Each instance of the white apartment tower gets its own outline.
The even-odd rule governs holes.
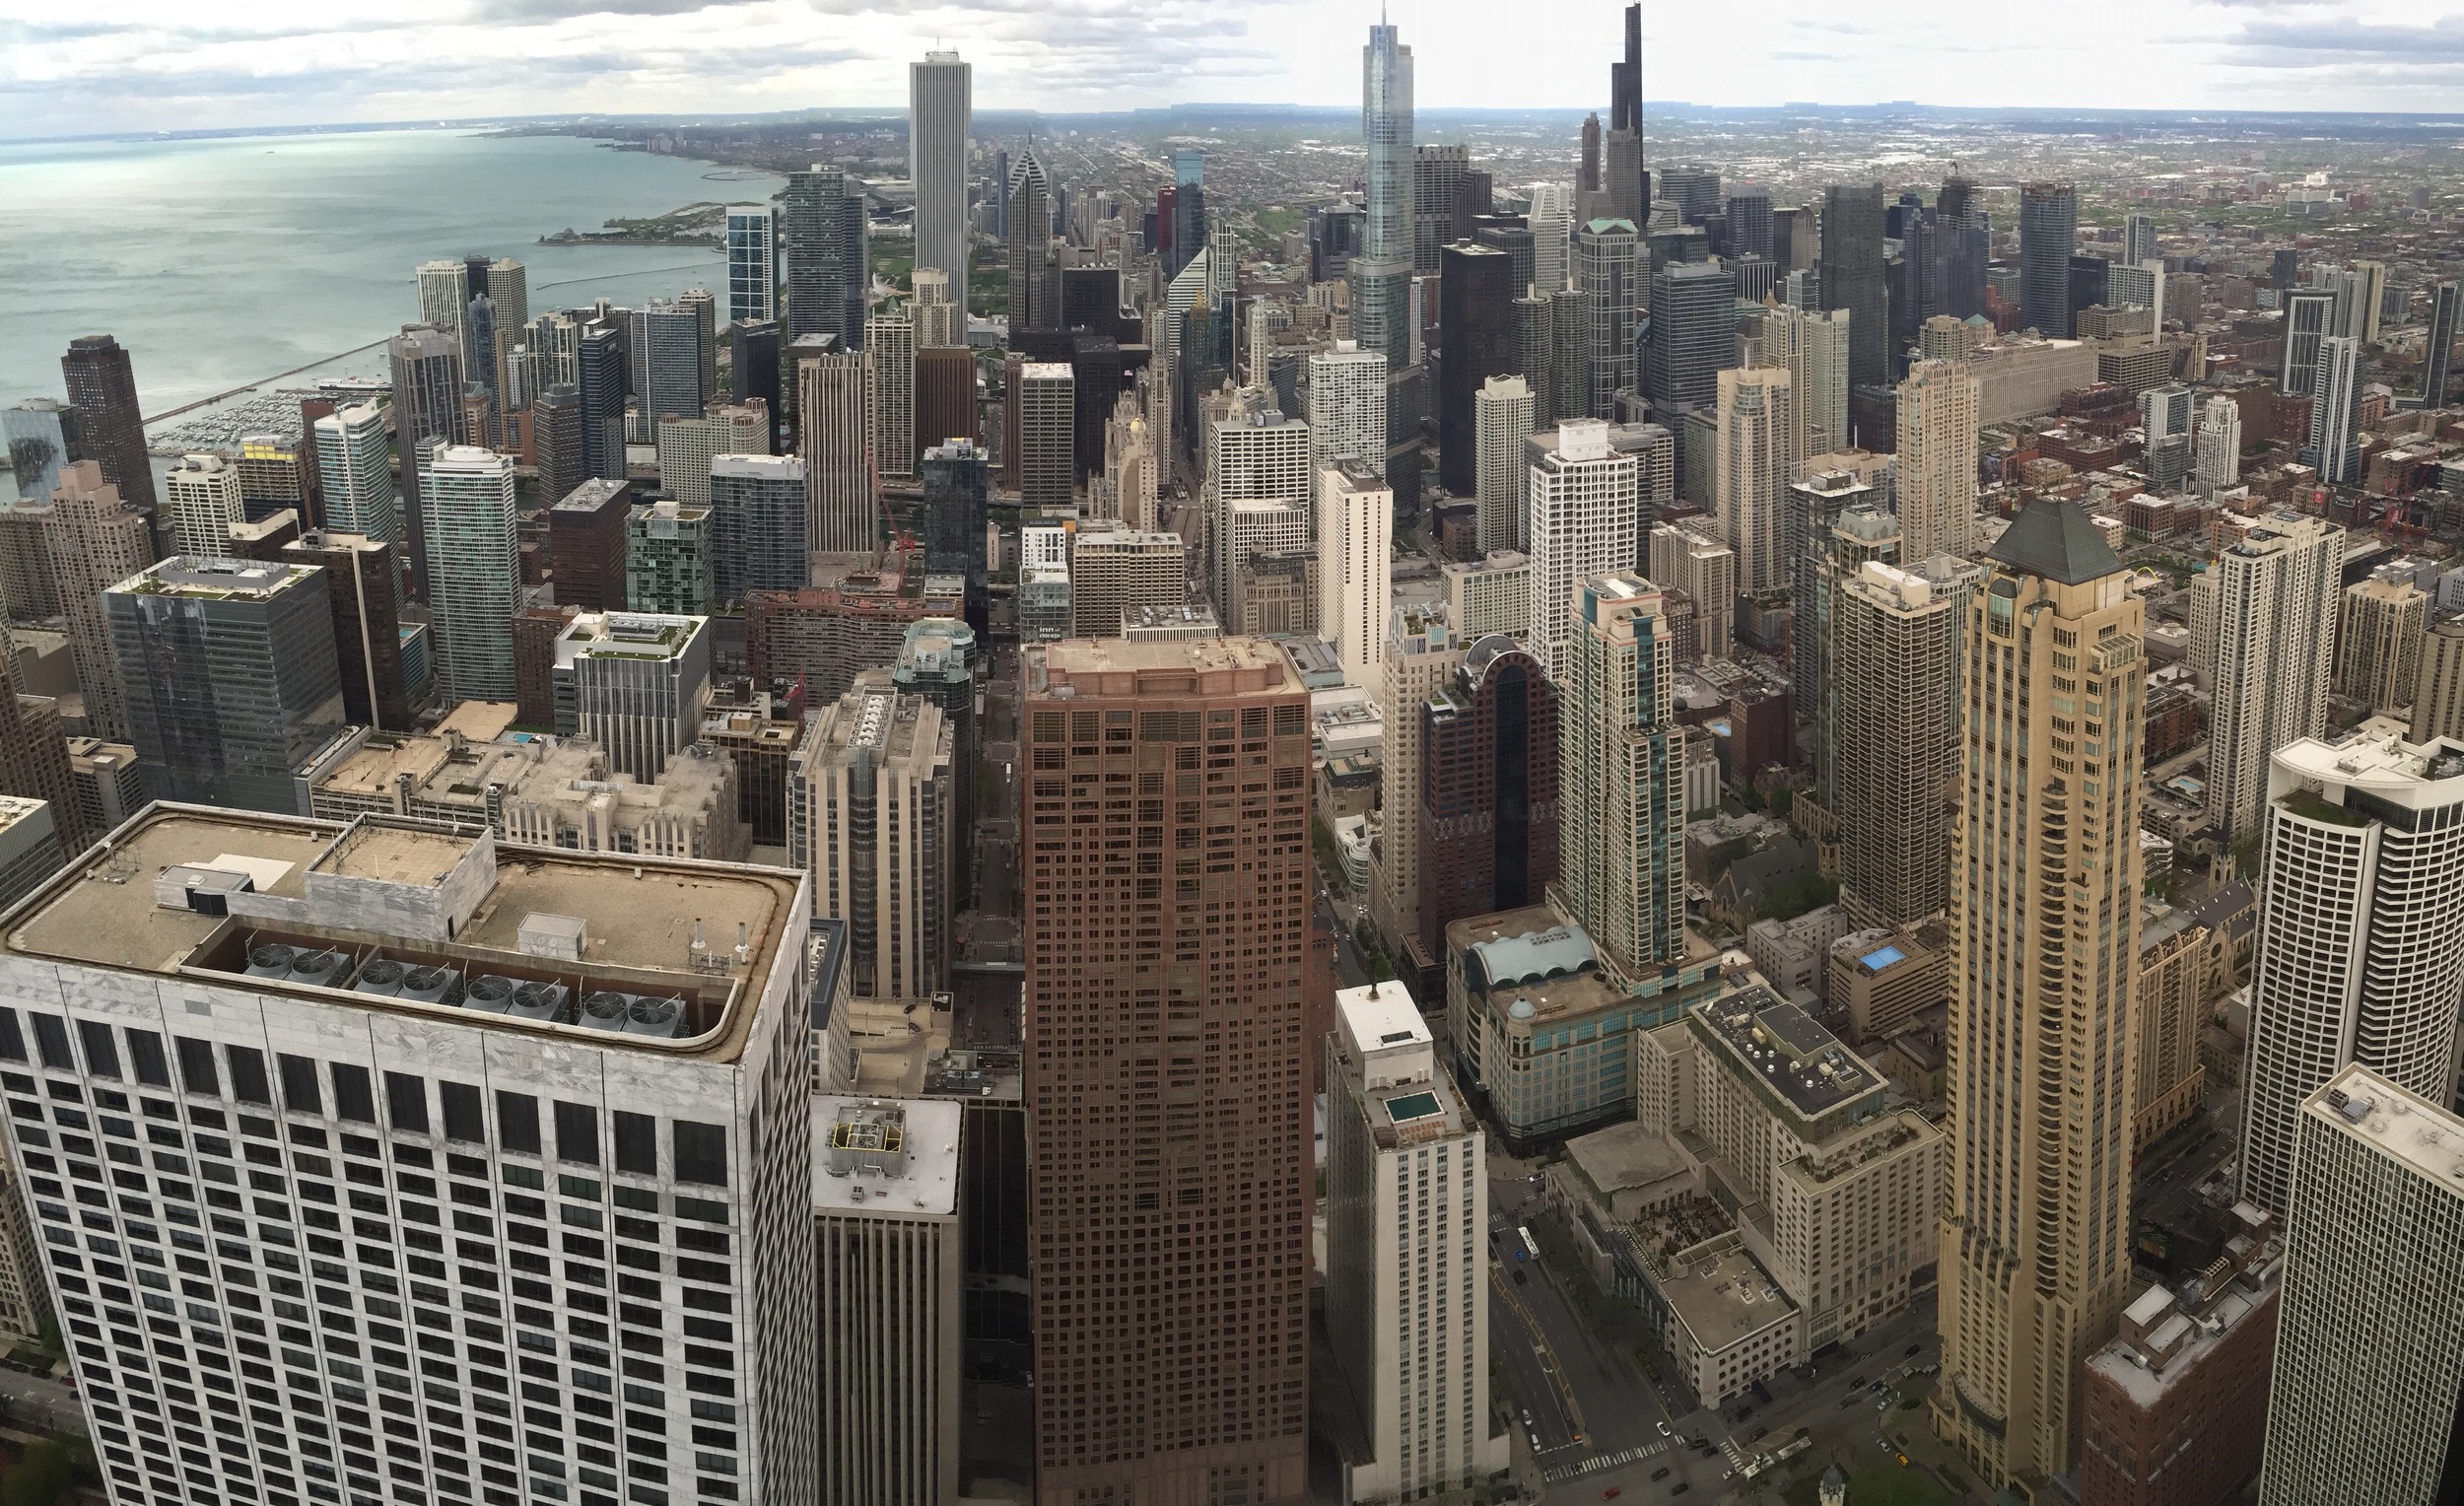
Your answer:
[[[315,420],[311,430],[323,498],[322,524],[328,532],[358,532],[373,540],[399,545],[403,540],[403,524],[398,497],[390,466],[390,442],[381,412],[372,403],[360,403]]]
[[[1476,454],[1476,541],[1483,554],[1498,550],[1520,550],[1525,544],[1528,473],[1524,445],[1533,432],[1535,398],[1528,382],[1521,376],[1489,376],[1474,396],[1474,424]]]
[[[1313,442],[1313,463],[1320,464],[1342,458],[1364,459],[1383,467],[1387,451],[1388,376],[1386,358],[1380,351],[1360,349],[1354,341],[1341,340],[1330,351],[1312,352],[1306,361],[1309,389],[1308,418]]]
[[[1236,577],[1253,551],[1285,552],[1307,548],[1313,496],[1310,425],[1268,408],[1211,425],[1210,463],[1207,478],[1214,598],[1219,619],[1232,615]]]
[[[962,1104],[948,1099],[882,1100],[816,1096],[811,1120],[822,1501],[859,1506],[954,1506],[959,1498],[964,1251],[958,1204]]]
[[[1534,435],[1527,443],[1532,590],[1528,644],[1554,681],[1563,675],[1572,629],[1572,605],[1578,583],[1588,577],[1632,566],[1638,558],[1638,468],[1635,456],[1612,448],[1605,421],[1572,419],[1552,434]]]
[[[2244,1071],[2240,1184],[2243,1197],[2265,1207],[2286,1210],[2295,1178],[2294,1151],[2300,1106],[2343,1067],[2356,1061],[2408,1090],[2444,1102],[2451,1096],[2459,989],[2464,989],[2464,742],[2366,741],[2358,734],[2339,744],[2304,737],[2277,752],[2271,762],[2256,947],[2251,971],[2249,1043]]]
[[[1472,1500],[1509,1467],[1507,1438],[1491,1431],[1488,1398],[1487,1191],[1481,1128],[1457,1095],[1417,1005],[1399,983],[1388,982],[1338,992],[1335,1030],[1327,1038],[1327,1318],[1335,1356],[1364,1409],[1370,1459],[1350,1469],[1345,1498],[1363,1503]]]
[[[1562,183],[1533,184],[1527,222],[1533,234],[1533,291],[1541,299],[1566,288],[1575,197],[1571,185]]]
[[[1610,978],[1621,987],[1653,976],[1684,955],[1683,735],[1674,719],[1674,648],[1664,595],[1653,582],[1629,568],[1586,578],[1576,586],[1575,621],[1559,688],[1560,867],[1553,893],[1590,935]]]
[[[1794,393],[1788,372],[1762,366],[1719,372],[1715,478],[1716,513],[1723,533],[1737,553],[1739,593],[1750,596],[1787,588],[1794,581],[1794,561],[1787,555],[1785,519],[1792,470],[1789,452]]]
[[[458,345],[470,296],[467,263],[459,258],[425,261],[415,269],[420,322],[431,325],[453,337]]]
[[[1392,537],[1393,496],[1379,468],[1371,461],[1350,459],[1318,470],[1317,547],[1320,565],[1319,632],[1335,650],[1349,683],[1376,692],[1381,687],[1392,587]]]
[[[1901,560],[1915,562],[1943,555],[1963,556],[1969,552],[1977,492],[1977,458],[1981,382],[1969,365],[1944,361],[1918,361],[1897,391],[1897,511],[1901,525]]]
[[[175,554],[215,558],[229,555],[233,550],[230,527],[246,520],[238,467],[217,454],[188,454],[167,472],[164,496],[173,534]]]
[[[2319,340],[2306,456],[2316,467],[2320,480],[2331,484],[2358,480],[2361,386],[2364,373],[2360,358],[2361,341],[2345,336],[2329,335]]]
[[[1789,427],[1790,477],[1794,480],[1809,458],[1848,447],[1847,394],[1847,358],[1850,309],[1813,310],[1778,303],[1763,309],[1761,364],[1787,371],[1794,394]]]
[[[866,552],[879,548],[881,509],[870,461],[872,376],[869,359],[860,351],[807,349],[800,344],[796,352],[798,448],[806,467],[808,491],[807,541],[811,551],[840,553]]]
[[[914,191],[914,267],[936,269],[948,275],[962,294],[970,267],[969,193],[969,141],[972,125],[972,68],[955,50],[935,50],[910,65],[910,176]]]
[[[2213,500],[2238,484],[2242,427],[2239,405],[2222,394],[2210,397],[2200,411],[2194,446],[2194,480],[2200,494]]]
[[[1529,630],[1531,563],[1528,556],[1517,550],[1490,551],[1474,562],[1448,562],[1440,567],[1446,589],[1446,601],[1456,639],[1465,646],[1492,634],[1504,634],[1521,640]]]
[[[1419,935],[1419,820],[1421,800],[1422,707],[1463,661],[1468,642],[1457,630],[1455,617],[1444,606],[1412,604],[1392,607],[1387,635],[1380,697],[1381,724],[1380,833],[1373,856],[1375,878],[1371,898],[1374,920],[1398,950]]]
[[[2331,1501],[2431,1502],[2451,1496],[2455,1482],[2454,1421],[2464,1387],[2464,1122],[2445,1110],[2443,1095],[2418,1095],[2357,1064],[2345,1068],[2303,1101],[2296,1112],[2297,1164],[2288,1211],[2283,1282],[2259,1490],[2260,1506],[2302,1506]]]
[[[420,468],[432,618],[430,638],[434,675],[444,705],[465,700],[504,702],[515,699],[512,621],[520,580],[513,458],[476,445],[444,445]]]
[[[344,823],[159,805],[119,834],[117,853],[151,881],[91,884],[74,870],[35,897],[0,947],[0,1057],[10,1061],[13,1165],[28,1191],[101,1469],[114,1501],[449,1500],[616,1500],[641,1489],[691,1501],[817,1500],[805,982],[808,885],[782,869],[498,845],[486,828],[453,830],[369,815]]]
[[[2197,647],[2192,663],[2212,696],[2206,812],[2228,839],[2253,829],[2265,802],[2270,755],[2277,749],[2324,730],[2346,538],[2343,530],[2321,519],[2287,514],[2268,517],[2221,554],[2215,566],[2193,579],[2191,607]]]
[[[712,461],[722,455],[768,455],[770,436],[768,414],[760,403],[714,405],[701,417],[661,418],[655,430],[660,485],[670,498],[688,509],[710,505]]]

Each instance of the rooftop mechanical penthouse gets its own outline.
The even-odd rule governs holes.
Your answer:
[[[490,834],[364,816],[348,824],[157,804],[0,919],[0,1096],[113,1502],[665,1505],[814,1499],[807,1024],[798,959],[808,902],[799,874],[746,866],[497,847]]]

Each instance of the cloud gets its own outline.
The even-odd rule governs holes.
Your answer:
[[[2240,49],[2287,54],[2286,65],[2308,66],[2360,56],[2381,57],[2396,61],[2442,59],[2464,61],[2464,16],[2448,16],[2427,25],[2371,25],[2343,20],[2245,23],[2239,33],[2225,39],[2227,44]]]

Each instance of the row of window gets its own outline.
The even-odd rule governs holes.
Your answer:
[[[416,1075],[384,1070],[385,1127],[398,1133],[432,1134],[472,1144],[489,1144],[482,1088],[465,1083],[438,1081],[433,1120],[427,1080]],[[309,1058],[276,1054],[282,1108],[291,1113],[376,1126],[376,1075],[370,1068],[346,1062],[318,1063]],[[189,1094],[272,1107],[276,1101],[263,1051],[226,1044],[219,1057],[212,1042],[174,1036],[180,1086]],[[670,1122],[670,1149],[676,1182],[721,1187],[727,1184],[725,1127],[676,1120]],[[558,1160],[596,1167],[602,1163],[599,1110],[591,1105],[555,1101],[550,1105]],[[657,1120],[652,1116],[618,1110],[611,1115],[613,1163],[619,1173],[658,1175]],[[504,1150],[541,1156],[544,1143],[537,1098],[499,1089],[496,1096],[497,1143]],[[160,1034],[125,1026],[116,1035],[126,1043],[128,1070],[140,1084],[169,1089],[174,1085]],[[75,1028],[89,1077],[128,1081],[111,1025],[81,1019]],[[57,1015],[28,1011],[41,1065],[66,1072],[79,1069],[66,1021]],[[14,1010],[0,1009],[0,1059],[32,1064],[28,1046]]]

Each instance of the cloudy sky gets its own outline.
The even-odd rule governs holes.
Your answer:
[[[402,0],[364,6],[322,0],[0,0],[0,138],[141,130],[576,111],[726,112],[905,103],[905,62],[934,44],[956,44],[975,64],[978,107],[1112,108],[1189,100],[1344,103],[1358,99],[1358,40],[1374,10],[1358,0]],[[2464,0],[2064,0],[2054,11],[1966,0],[1780,0],[1720,12],[1658,0],[1647,6],[1646,96],[1711,103],[1862,103],[1902,98],[1949,104],[2464,110]],[[1423,105],[1605,105],[1608,59],[1619,30],[1615,0],[1394,0],[1392,16],[1414,45]]]

